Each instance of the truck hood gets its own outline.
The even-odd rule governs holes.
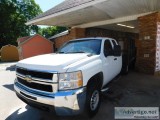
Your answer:
[[[29,58],[22,60],[17,63],[17,67],[20,67],[32,70],[42,71],[49,72],[66,72],[67,68],[67,66],[74,63],[86,58],[88,58],[88,54],[84,53],[79,53],[81,54],[51,54],[41,55]]]

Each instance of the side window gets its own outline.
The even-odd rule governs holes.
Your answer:
[[[105,57],[109,56],[113,56],[113,49],[111,44],[109,40],[106,40],[104,44],[104,53]]]
[[[114,51],[113,49],[114,53],[113,51],[114,56],[118,57],[119,56],[121,55],[121,48],[119,44],[118,46],[114,40],[112,40],[112,42],[114,46]]]
[[[116,43],[113,39],[112,42],[115,48],[116,44]]]

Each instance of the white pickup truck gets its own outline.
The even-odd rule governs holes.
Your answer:
[[[100,106],[101,100],[101,92],[104,88],[104,86],[120,73],[122,66],[122,62],[121,49],[116,40],[109,38],[84,38],[70,41],[65,44],[61,47],[57,53],[43,55],[37,56],[22,60],[17,63],[16,70],[16,79],[14,84],[14,88],[16,93],[18,97],[29,105],[42,109],[50,111],[54,111],[58,115],[74,115],[82,113],[85,111],[91,118],[97,113]]]

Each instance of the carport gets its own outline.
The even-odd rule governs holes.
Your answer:
[[[136,66],[136,70],[142,72],[149,74],[159,75],[160,73],[160,29],[159,25],[160,19],[160,12],[159,14],[160,6],[160,0],[65,0],[65,1],[53,8],[45,12],[34,18],[26,23],[28,25],[48,25],[52,26],[52,25],[69,27],[70,31],[52,38],[55,43],[55,47],[58,48],[65,42],[71,39],[77,38],[88,37],[95,37],[99,36],[104,37],[110,37],[114,38],[119,41],[122,47],[123,52],[127,53],[132,53],[132,56],[136,56]],[[136,55],[133,52],[136,47]],[[133,57],[127,56],[128,58]]]

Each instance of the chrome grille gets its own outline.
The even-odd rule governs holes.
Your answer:
[[[52,73],[42,72],[31,70],[30,70],[23,68],[19,68],[19,66],[16,70],[17,82],[18,82],[27,87],[33,89],[42,91],[47,92],[55,92],[57,89],[57,83],[54,83],[52,80],[52,78],[54,74]]]
[[[17,77],[17,81],[22,84],[30,88],[43,91],[49,92],[53,92],[52,87],[51,85],[48,85],[36,83],[31,82],[33,83],[30,83],[25,80],[21,78]]]

